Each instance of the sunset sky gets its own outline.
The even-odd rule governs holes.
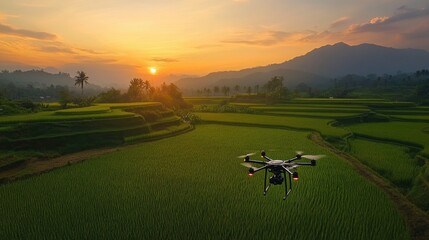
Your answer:
[[[171,75],[204,75],[214,71],[233,70],[285,61],[321,46],[342,41],[348,44],[370,43],[399,48],[417,48],[429,50],[429,2],[421,0],[301,0],[297,1],[287,0],[108,0],[18,0],[14,1],[0,0],[0,69],[24,69],[41,68],[51,72],[66,71],[73,75],[78,70],[84,70],[95,84],[125,86],[133,76],[160,81]],[[155,76],[150,74],[150,67],[157,69]]]

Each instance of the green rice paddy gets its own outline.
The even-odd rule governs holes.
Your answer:
[[[355,133],[363,136],[375,138],[388,140],[400,143],[404,143],[422,147],[425,149],[421,152],[429,157],[429,134],[426,134],[423,130],[428,127],[429,127],[429,123],[411,122],[406,122],[400,121],[400,122],[392,121],[394,122],[370,123],[355,124],[346,127]]]
[[[384,193],[355,172],[347,163],[333,156],[307,139],[307,132],[300,132],[274,129],[209,125],[199,125],[195,131],[172,138],[137,145],[126,150],[99,157],[46,174],[0,187],[0,216],[1,239],[26,239],[30,238],[57,239],[92,239],[96,238],[111,239],[125,238],[130,239],[404,239],[410,238],[403,219]],[[262,148],[275,148],[280,150],[269,154],[275,158],[286,157],[294,154],[297,149],[304,150],[308,153],[321,153],[329,155],[318,163],[317,167],[300,168],[300,179],[294,186],[294,190],[286,201],[282,201],[283,187],[272,187],[266,197],[262,195],[263,174],[248,177],[246,171],[235,156]]]
[[[332,120],[321,118],[304,118],[300,117],[278,116],[261,115],[251,114],[247,114],[225,113],[221,114],[211,113],[199,113],[197,114],[203,121],[210,122],[219,123],[242,124],[249,124],[270,127],[276,127],[291,128],[303,130],[313,130],[318,131],[325,135],[337,137],[342,137],[350,133],[344,129],[331,126],[330,123]]]
[[[398,186],[406,188],[411,188],[412,183],[419,173],[422,165],[416,160],[410,151],[410,149],[404,146],[397,145],[374,141],[370,141],[362,139],[353,139],[350,141],[351,147],[351,153],[357,157],[363,162]]]
[[[406,102],[388,102],[378,99],[296,99],[286,103],[271,105],[260,103],[229,103],[254,110],[254,114],[195,112],[202,120],[191,133],[175,136],[191,129],[170,111],[162,110],[159,103],[98,104],[87,108],[76,108],[31,114],[0,117],[0,143],[6,136],[9,140],[41,144],[46,141],[55,145],[59,139],[79,142],[117,139],[122,143],[133,143],[157,139],[163,140],[142,143],[133,147],[11,184],[0,186],[0,239],[69,239],[93,238],[114,239],[290,239],[410,239],[404,220],[393,204],[381,190],[361,176],[344,160],[336,158],[307,138],[310,132],[317,131],[334,144],[348,144],[349,152],[400,189],[405,195],[423,209],[427,209],[429,169],[422,159],[418,160],[414,155],[429,156],[429,125],[426,121],[427,107],[418,107]],[[266,197],[262,197],[263,173],[249,178],[236,156],[263,149],[277,149],[268,154],[274,158],[292,157],[295,150],[303,150],[307,153],[327,154],[326,158],[319,161],[317,167],[299,168],[300,179],[286,203],[282,199],[284,187],[272,187]],[[223,97],[196,98],[187,98],[195,104],[216,105],[231,99]],[[156,110],[161,118],[153,121],[147,121],[138,113],[145,110]],[[364,118],[367,113],[386,114],[380,123],[378,118]],[[13,158],[0,158],[2,165],[13,163]],[[332,124],[347,119],[342,125]],[[10,150],[2,151],[11,156]]]

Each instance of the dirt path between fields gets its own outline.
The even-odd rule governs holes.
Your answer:
[[[27,178],[54,170],[55,169],[80,162],[94,157],[121,150],[130,146],[125,146],[123,147],[108,148],[96,149],[88,150],[65,155],[55,158],[44,160],[37,159],[28,161],[22,166],[5,171],[0,172],[0,184],[9,183],[18,180]]]
[[[31,159],[26,161],[19,166],[12,168],[8,170],[0,171],[0,185],[9,183],[13,182],[17,180],[28,178],[33,176],[42,174],[65,166],[75,164],[87,160],[87,159],[122,150],[131,147],[135,146],[136,144],[143,143],[143,141],[137,143],[115,147],[94,149],[82,151],[60,156],[55,158],[43,159]],[[145,142],[160,140],[160,139],[167,138],[186,133],[195,129],[191,126],[190,128],[176,132],[171,133],[157,136],[152,136],[151,138],[145,139],[144,143]]]
[[[316,133],[312,133],[309,138],[315,143],[323,147],[339,157],[346,160],[350,164],[364,177],[376,185],[385,192],[394,203],[402,215],[404,216],[413,239],[421,240],[425,240],[429,239],[429,215],[414,205],[392,185],[371,169],[349,154],[341,151],[324,141],[320,134]]]

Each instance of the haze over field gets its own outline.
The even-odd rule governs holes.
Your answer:
[[[92,83],[107,86],[126,86],[131,78],[140,77],[153,81],[174,81],[184,77],[205,75],[211,72],[233,70],[284,62],[321,46],[342,42],[352,45],[367,43],[397,48],[411,48],[429,50],[429,2],[414,0],[341,1],[337,0],[322,1],[246,0],[229,0],[133,1],[50,1],[46,0],[28,1],[2,1],[0,13],[0,68],[8,70],[42,68],[47,71],[56,73],[60,71],[74,74],[78,69],[88,73]],[[156,74],[151,74],[150,68],[157,68]]]

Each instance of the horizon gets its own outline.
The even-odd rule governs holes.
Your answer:
[[[257,1],[236,0],[222,1],[200,1],[188,0],[172,3],[166,1],[148,2],[127,1],[127,4],[110,2],[104,4],[81,2],[68,3],[66,7],[58,3],[41,0],[6,3],[0,11],[0,59],[0,68],[10,70],[42,69],[52,73],[65,72],[73,75],[78,69],[87,72],[93,84],[116,87],[126,85],[132,77],[140,77],[153,82],[171,81],[186,76],[203,76],[212,72],[237,70],[280,63],[305,54],[316,48],[341,42],[351,45],[358,45],[366,43],[396,48],[409,48],[429,50],[429,14],[428,5],[418,1],[372,1],[357,1],[353,3],[346,3],[335,1],[316,3],[309,1],[297,3],[286,3],[282,1],[272,0],[268,4]],[[170,21],[171,17],[178,21]]]

